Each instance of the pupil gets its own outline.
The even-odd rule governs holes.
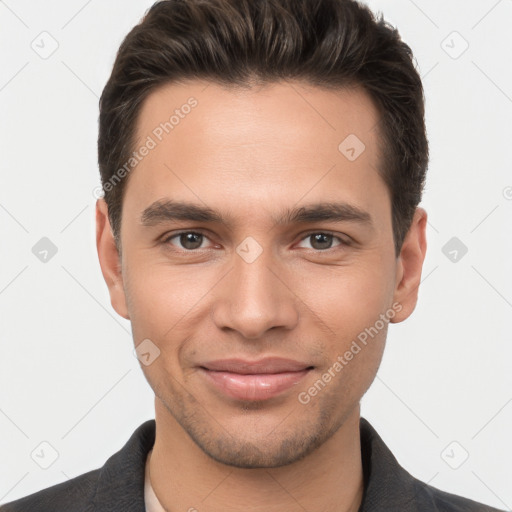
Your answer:
[[[202,236],[201,234],[193,233],[183,233],[180,237],[180,241],[185,248],[190,249],[195,249],[201,246],[201,242],[202,242],[201,238]]]
[[[332,235],[319,233],[319,234],[312,235],[314,242],[312,246],[317,249],[329,249],[332,241]],[[317,242],[319,242],[319,246],[318,246]],[[316,248],[315,244],[317,244]]]

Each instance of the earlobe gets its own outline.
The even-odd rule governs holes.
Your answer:
[[[397,268],[395,290],[393,301],[399,303],[402,307],[391,321],[393,323],[398,323],[404,320],[410,316],[416,307],[420,282],[424,259],[426,254],[426,235],[427,213],[423,208],[417,208],[414,215],[410,228],[403,243],[400,254],[397,261]]]
[[[116,312],[125,319],[129,319],[124,288],[121,264],[119,254],[115,242],[108,215],[108,207],[104,199],[97,199],[96,208],[96,243],[101,270],[105,281],[108,287],[112,305]]]

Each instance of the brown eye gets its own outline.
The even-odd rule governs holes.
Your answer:
[[[311,243],[312,247],[319,250],[328,249],[331,247],[333,239],[332,235],[321,233],[317,233],[319,234],[310,235]]]
[[[179,244],[182,248],[191,251],[196,249],[201,248],[203,242],[205,238],[204,234],[193,232],[183,232],[174,235],[166,239],[164,243],[170,243],[171,240],[178,238]]]
[[[301,243],[305,243],[303,242],[308,240],[311,246],[306,248],[311,248],[318,251],[323,251],[339,246],[348,245],[341,238],[330,233],[324,232],[316,232],[308,235],[303,239]],[[339,241],[334,246],[333,243],[335,240]]]

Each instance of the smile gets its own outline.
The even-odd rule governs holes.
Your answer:
[[[311,371],[313,367],[300,362],[277,358],[269,358],[254,362],[236,359],[216,361],[200,366],[200,371],[211,385],[225,395],[238,400],[253,401],[269,399],[278,395],[298,384]]]

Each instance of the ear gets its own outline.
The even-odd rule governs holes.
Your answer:
[[[128,320],[129,318],[124,288],[120,256],[116,246],[108,215],[108,207],[104,199],[100,197],[96,204],[96,243],[102,274],[108,287],[112,305],[114,309],[118,314]]]
[[[417,208],[414,215],[410,228],[405,238],[399,255],[397,261],[397,269],[395,289],[393,300],[403,307],[390,321],[393,323],[398,323],[409,317],[416,307],[423,264],[426,252],[426,236],[427,214],[423,208]]]

